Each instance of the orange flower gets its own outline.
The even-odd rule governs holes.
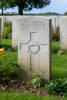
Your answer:
[[[3,47],[1,50],[0,48],[0,53],[4,53],[5,51]]]

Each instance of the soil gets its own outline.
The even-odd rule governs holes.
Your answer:
[[[22,83],[17,80],[11,80],[9,85],[0,84],[0,91],[5,92],[9,92],[7,93],[14,92],[22,93],[20,92],[25,93],[30,93],[38,95],[47,96],[49,95],[47,94],[44,87],[38,88],[33,88],[32,86],[28,85],[24,82],[22,82]]]

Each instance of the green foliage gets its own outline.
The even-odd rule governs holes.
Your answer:
[[[57,41],[61,38],[60,37],[59,27],[56,27],[55,32],[54,32],[52,28],[51,30],[52,36],[51,34],[52,40]]]
[[[67,15],[67,12],[65,12],[64,15]]]
[[[3,43],[0,44],[0,48],[3,48],[3,46],[5,50],[9,52],[13,52],[17,51],[13,48],[12,48],[11,44],[12,46],[11,40],[9,39],[2,39],[1,42]]]
[[[0,100],[67,100],[67,98],[60,97],[54,96],[38,96],[33,94],[23,93],[4,93],[0,92]]]
[[[53,54],[57,54],[58,50],[59,52],[60,47],[59,46],[59,42],[55,41],[52,41],[51,50],[52,55]]]
[[[52,40],[57,41],[58,41],[58,37],[56,33],[53,32],[52,35]]]
[[[64,50],[59,50],[57,53],[58,57],[60,55],[62,55],[64,54]]]
[[[64,50],[57,47],[53,47],[55,48],[52,48],[52,53],[59,55],[57,56],[63,55],[67,55],[67,50],[66,49]]]
[[[59,26],[58,28],[57,26],[55,31],[58,37],[58,40],[60,40],[60,31]]]
[[[42,8],[50,4],[50,0],[7,0],[7,2],[4,6],[5,8],[5,5],[8,5],[7,8],[12,8],[16,6],[18,6],[19,12],[19,14],[23,14],[23,9],[25,11],[29,11],[33,9],[34,8],[38,8],[36,9],[41,8]]]
[[[7,6],[7,3],[6,0],[0,0],[0,9],[2,9],[2,7],[5,9],[6,9]],[[4,7],[3,7],[4,6]]]
[[[61,50],[60,47],[59,41],[52,41],[51,46],[51,53],[54,54],[58,54],[59,50]]]
[[[52,79],[55,79],[61,77],[62,78],[67,77],[67,50],[61,50],[65,53],[64,54],[60,54],[58,57],[57,53],[59,52],[60,48],[60,42],[58,41],[59,42],[55,41],[52,41],[52,48],[51,46],[53,53],[52,51],[51,58],[51,75]],[[55,47],[57,49],[55,54]]]
[[[1,82],[4,81],[9,82],[10,78],[13,77],[17,76],[19,72],[19,66],[15,63],[14,63],[11,55],[9,54],[11,53],[5,52],[5,54],[0,53],[0,76]],[[8,56],[10,57],[8,61],[7,55],[10,55]]]
[[[37,77],[34,78],[28,83],[35,88],[41,87],[43,83],[42,79],[41,78],[37,76]]]
[[[36,15],[61,15],[58,13],[52,12],[48,12],[46,13],[40,13]]]
[[[54,93],[62,95],[67,93],[67,79],[65,77],[64,79],[60,78],[58,79],[56,79],[48,82],[48,84],[46,86],[47,92],[51,94],[51,93],[54,94],[56,94]]]
[[[52,54],[51,57],[51,75],[52,79],[55,79],[61,77],[62,78],[67,77],[67,55],[63,54],[64,55],[59,55],[59,56],[56,54]]]
[[[60,50],[59,49],[58,47],[52,47],[51,49],[51,53],[58,54],[56,53]]]
[[[1,43],[0,48],[3,48],[3,46],[5,50],[11,52],[15,52],[15,49],[13,48],[9,45],[6,45],[2,44]]]
[[[11,46],[11,40],[7,39],[2,39],[2,44],[1,42],[0,48],[3,48],[4,47],[6,51],[4,51],[6,52],[2,54],[1,52],[0,55],[0,82],[6,81],[5,82],[5,83],[9,83],[11,77],[12,78],[17,77],[17,76],[19,73],[19,66],[17,64],[17,60],[18,54],[17,56],[17,51],[14,50]],[[9,51],[9,52],[8,53],[8,51]],[[11,53],[11,51],[12,51],[12,52]]]
[[[0,8],[2,11],[2,16],[4,12],[4,9],[5,11],[8,7],[9,9],[9,3],[13,0],[0,0]]]
[[[60,47],[59,42],[55,41],[52,41],[51,50],[52,55],[53,54],[57,54],[59,56],[60,55],[64,55],[62,54],[67,55],[67,49],[60,49]]]
[[[67,49],[65,49],[63,50],[65,55],[67,55]]]
[[[1,34],[2,38],[9,39],[11,38],[12,34],[11,35],[12,31],[12,27],[11,23],[6,22],[5,24],[4,22],[3,33]]]
[[[12,46],[12,40],[10,39],[1,39],[1,44],[0,45],[4,46],[2,45],[6,46],[4,45],[11,46]]]

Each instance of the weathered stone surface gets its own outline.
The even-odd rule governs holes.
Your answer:
[[[56,28],[56,17],[52,16],[54,17],[51,17],[51,21],[52,31],[55,32]]]
[[[14,22],[12,24],[12,47],[15,48],[18,46],[18,34],[19,36],[17,25],[16,20],[14,20]]]
[[[15,48],[18,46],[18,34],[19,36],[17,24],[17,19],[24,18],[28,17],[26,16],[13,16],[13,17],[12,19],[12,15],[10,18],[12,21],[11,20],[12,24],[12,47]],[[45,19],[45,16],[37,16],[41,18],[42,17],[43,18],[44,17]],[[7,19],[9,19],[7,16],[6,21],[10,21]]]
[[[18,32],[17,28],[16,21],[18,18],[26,18],[28,16],[22,16],[20,15],[16,16],[18,15],[14,15],[12,16],[3,16],[4,23],[5,22],[11,22],[12,24],[12,47],[15,48],[18,44]],[[57,26],[59,26],[59,22],[60,16],[49,16],[45,15],[47,16],[35,16],[39,18],[39,17],[42,18],[50,18],[51,20],[52,27],[54,32],[55,32]],[[30,15],[29,17],[31,17]]]
[[[12,15],[14,16],[8,15],[10,16],[3,16],[4,22],[11,22],[12,23],[15,19],[23,17],[20,15]]]
[[[3,16],[0,16],[0,17],[2,21],[2,23],[1,26],[2,24],[1,28],[1,32],[3,32]]]
[[[63,49],[67,49],[67,16],[63,17],[61,17],[60,22],[60,48]]]
[[[0,17],[0,40],[1,42],[1,38],[2,26],[2,19]]]
[[[18,34],[19,36],[17,24],[17,19],[23,18],[23,16],[15,16],[13,17],[12,26],[12,47],[15,48],[18,46]]]
[[[12,16],[3,16],[4,23],[5,22],[11,22],[12,24],[12,47],[15,48],[18,44],[18,32],[17,28],[16,21],[18,18],[26,18],[27,16],[23,16],[20,15],[16,16],[18,15],[14,15]],[[57,26],[58,28],[59,24],[59,21],[61,16],[49,16],[45,15],[47,16],[37,16],[35,17],[42,18],[50,18],[51,19],[51,23],[54,33],[55,31]],[[29,17],[30,17],[32,16],[28,16]]]
[[[15,48],[17,47],[18,43],[18,35],[16,25],[16,21],[18,18],[22,18],[23,17],[19,15],[17,16],[12,16],[8,15],[10,16],[3,16],[4,23],[7,22],[11,23],[12,25],[12,47]]]
[[[34,17],[30,16],[32,17],[28,17],[20,19],[17,20],[17,26],[19,35],[18,36],[19,41],[17,42],[19,42],[18,49],[18,62],[21,67],[20,68],[20,78],[24,80],[28,80],[33,76],[31,75],[35,75],[36,73],[40,75],[43,79],[48,80],[50,79],[50,20],[46,18],[42,17],[38,17],[32,16]]]

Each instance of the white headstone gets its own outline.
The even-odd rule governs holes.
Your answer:
[[[14,20],[12,24],[12,47],[15,48],[18,46],[18,34],[19,36],[17,25],[16,20]]]
[[[60,23],[61,21],[60,26],[60,48],[63,49],[67,49],[67,16],[63,17],[61,17]]]
[[[0,17],[0,40],[1,42],[1,38],[2,26],[2,19]]]
[[[2,21],[2,23],[1,26],[2,24],[1,28],[1,32],[3,32],[3,16],[0,16],[0,17]]]
[[[50,20],[46,18],[42,17],[38,17],[33,16],[25,18],[24,18],[17,20],[17,22],[19,37],[18,35],[19,40],[18,43],[19,41],[18,50],[18,62],[21,67],[20,68],[20,75],[21,75],[20,77],[25,80],[29,80],[32,76],[33,75],[37,73],[39,75],[44,79],[47,80],[51,79],[50,78]]]
[[[18,46],[18,36],[19,34],[17,24],[17,19],[23,18],[23,16],[15,16],[13,17],[12,26],[12,47],[15,48]],[[25,18],[25,17],[24,16],[24,18]]]
[[[53,32],[57,31],[56,30],[56,17],[53,16],[51,19],[51,24]]]
[[[22,18],[24,16],[18,15],[19,16],[15,15],[12,15],[14,16],[8,15],[10,16],[3,16],[3,20],[5,20],[2,22],[6,23],[4,22],[8,22],[12,24],[12,47],[15,48],[18,46],[18,34],[16,26],[16,21],[18,18]]]
[[[56,18],[56,27],[59,27],[60,24],[60,20],[61,16],[59,15],[57,15]]]

